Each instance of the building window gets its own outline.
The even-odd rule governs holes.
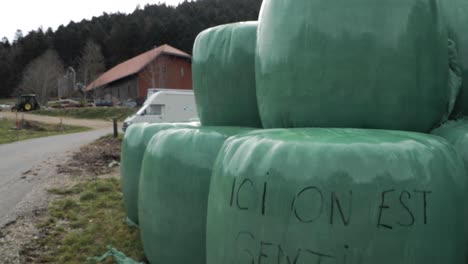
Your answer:
[[[185,74],[184,69],[185,68],[182,68],[180,69],[181,77],[184,77]]]

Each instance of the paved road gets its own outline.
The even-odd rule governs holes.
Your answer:
[[[112,128],[108,126],[111,124],[107,122],[107,128],[102,128],[88,132],[55,136],[28,140],[7,144],[0,145],[0,227],[4,226],[7,222],[12,220],[16,217],[15,212],[17,205],[27,196],[42,177],[47,177],[48,174],[55,173],[55,167],[51,168],[53,163],[49,160],[56,160],[61,157],[65,156],[67,152],[78,150],[80,146],[87,144],[104,135],[112,133]],[[68,122],[68,119],[64,119],[64,123]],[[42,168],[37,171],[36,168]]]

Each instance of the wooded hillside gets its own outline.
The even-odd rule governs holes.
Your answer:
[[[11,96],[14,90],[27,90],[27,87],[19,87],[24,83],[23,72],[37,64],[37,60],[49,50],[54,50],[58,56],[61,65],[65,68],[71,66],[78,70],[77,81],[86,84],[91,81],[88,67],[84,69],[83,63],[89,56],[86,47],[91,45],[95,52],[102,53],[103,67],[93,65],[89,67],[108,69],[123,61],[152,48],[167,43],[191,54],[194,40],[198,33],[207,28],[226,23],[251,20],[257,20],[262,0],[198,0],[194,2],[185,2],[175,7],[164,5],[150,5],[140,8],[136,8],[132,14],[107,14],[77,23],[72,22],[65,26],[60,26],[55,32],[50,28],[46,30],[41,28],[23,35],[22,31],[18,31],[14,40],[2,39],[0,43],[0,97],[6,97]]]

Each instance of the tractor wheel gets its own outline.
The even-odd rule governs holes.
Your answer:
[[[32,105],[30,103],[26,103],[24,106],[24,110],[27,111],[33,110],[32,109]]]

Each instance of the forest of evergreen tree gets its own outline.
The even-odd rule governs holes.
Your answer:
[[[132,14],[106,14],[76,23],[71,21],[68,25],[61,25],[55,32],[50,28],[45,30],[40,28],[23,35],[22,31],[17,31],[15,38],[11,41],[5,38],[0,41],[0,98],[12,96],[14,90],[22,83],[23,73],[28,66],[36,59],[49,50],[54,50],[58,56],[64,68],[70,67],[79,68],[84,49],[88,42],[96,43],[102,52],[104,60],[104,69],[108,69],[121,62],[162,44],[168,44],[191,54],[194,40],[201,31],[207,28],[222,24],[241,21],[257,20],[262,0],[199,0],[191,2],[186,1],[175,7],[163,4],[151,5],[136,9]],[[91,80],[76,80],[85,83]]]

